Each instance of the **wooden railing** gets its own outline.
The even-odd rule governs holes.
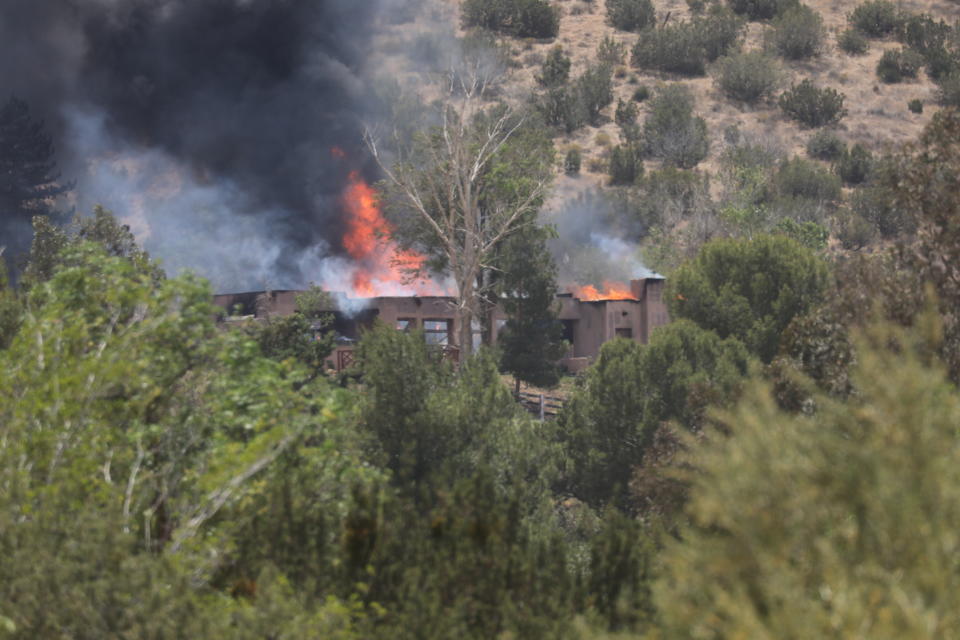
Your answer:
[[[555,418],[563,407],[563,399],[559,397],[539,393],[521,392],[519,398],[521,405],[542,421],[548,418]]]

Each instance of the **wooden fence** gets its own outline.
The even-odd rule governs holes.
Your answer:
[[[563,405],[563,399],[559,397],[544,394],[527,392],[520,392],[519,402],[522,406],[536,416],[542,421],[549,418],[556,418]]]

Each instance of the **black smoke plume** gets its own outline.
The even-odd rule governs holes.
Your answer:
[[[122,216],[140,216],[147,229],[145,244],[173,270],[189,266],[212,278],[216,287],[299,286],[317,278],[318,259],[337,250],[340,227],[338,201],[347,171],[364,164],[359,122],[372,102],[370,82],[361,81],[382,0],[4,0],[0,9],[0,93],[25,98],[53,136],[63,177],[77,179],[78,210],[99,202]],[[346,151],[347,162],[330,154],[334,146]]]

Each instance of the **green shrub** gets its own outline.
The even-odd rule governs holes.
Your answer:
[[[743,31],[743,22],[723,6],[716,6],[706,15],[696,17],[690,21],[668,24],[659,28],[648,29],[641,33],[632,53],[632,64],[639,67],[689,75],[704,75],[706,64],[726,54],[737,47]]]
[[[874,161],[871,152],[858,143],[848,150],[844,150],[837,159],[833,169],[846,185],[857,185],[866,181],[872,169]]]
[[[908,102],[908,108],[912,113],[919,114],[923,113],[923,101],[919,99],[914,99]]]
[[[640,150],[632,144],[615,146],[611,151],[609,159],[608,171],[611,185],[633,185],[637,179],[643,175],[644,169]]]
[[[706,7],[706,4],[704,0],[685,0],[692,15],[699,15],[703,13]]]
[[[549,90],[536,101],[536,108],[547,125],[559,128],[568,133],[572,133],[584,125],[587,119],[586,114],[576,91],[565,87],[557,87]]]
[[[787,116],[809,127],[818,127],[835,123],[846,115],[846,111],[843,106],[844,100],[843,94],[831,88],[818,88],[809,79],[805,79],[801,83],[794,85],[780,96],[779,105]]]
[[[711,62],[738,49],[741,41],[745,26],[744,21],[729,9],[719,4],[714,4],[705,15],[695,17],[692,22],[699,35],[700,42],[703,46],[707,62]]]
[[[833,132],[826,130],[817,130],[808,141],[806,148],[807,154],[812,158],[828,161],[836,160],[841,154],[846,152],[846,144]]]
[[[815,251],[818,251],[826,247],[829,236],[829,231],[822,225],[812,221],[798,222],[789,218],[785,218],[777,223],[774,229],[775,232],[791,238],[803,246]]]
[[[664,87],[652,101],[650,111],[644,123],[643,132],[646,153],[662,160],[665,164],[682,168],[692,168],[706,157],[709,147],[706,122],[693,114],[694,99],[688,88],[679,84],[672,84]]]
[[[621,128],[630,126],[635,124],[638,116],[638,108],[634,102],[618,99],[615,115],[615,121]]]
[[[854,190],[850,198],[850,210],[874,226],[884,238],[894,238],[906,233],[912,233],[915,227],[915,221],[910,213],[897,206],[891,193],[887,188],[879,186],[869,186]]]
[[[557,87],[566,83],[569,77],[571,65],[571,59],[563,50],[562,46],[558,45],[551,49],[543,63],[540,75],[537,78],[538,82],[545,87]]]
[[[848,17],[849,24],[869,37],[882,37],[895,32],[903,22],[900,13],[895,4],[886,0],[872,0],[859,5]]]
[[[929,14],[912,14],[904,16],[898,28],[897,39],[901,42],[925,56],[930,52],[942,49],[946,46],[952,30],[950,26],[942,20],[936,22]]]
[[[576,82],[575,89],[583,111],[588,122],[595,125],[599,120],[601,110],[613,102],[612,69],[607,65],[599,63],[588,67]]]
[[[874,243],[879,235],[876,227],[860,215],[848,209],[839,211],[833,226],[834,233],[842,248],[848,251],[856,251]]]
[[[622,43],[616,40],[610,36],[606,36],[601,42],[597,50],[596,58],[598,62],[612,66],[622,65],[625,58],[627,47]]]
[[[769,35],[769,46],[786,59],[793,60],[805,59],[818,55],[821,50],[825,32],[822,18],[816,11],[805,5],[798,5],[789,9],[774,19],[773,24],[774,29]]]
[[[938,100],[942,105],[950,107],[960,108],[960,71],[956,71],[939,80]]]
[[[576,175],[580,173],[582,159],[581,150],[577,147],[571,147],[566,154],[564,161],[564,172],[568,175]]]
[[[608,22],[615,28],[626,31],[640,31],[655,22],[655,11],[651,0],[606,0]]]
[[[714,82],[726,96],[732,99],[751,104],[770,97],[777,88],[781,80],[782,74],[776,60],[758,50],[753,52],[738,53],[719,59],[713,69]]]
[[[787,10],[798,5],[800,0],[729,0],[730,7],[738,14],[745,15],[751,20],[767,20],[780,15]]]
[[[650,97],[651,93],[649,87],[645,85],[639,85],[634,91],[632,95],[632,99],[636,102],[642,102],[646,100]]]
[[[475,27],[518,37],[555,38],[559,30],[559,14],[546,0],[464,0],[461,13],[461,20],[464,28]]]
[[[781,163],[773,179],[778,195],[782,198],[799,198],[814,201],[820,203],[831,203],[839,200],[842,192],[840,180],[834,175],[820,165],[800,157],[794,157]]]
[[[929,77],[934,81],[939,82],[944,78],[955,72],[960,71],[960,51],[952,51],[945,48],[927,50],[924,55],[926,69]]]
[[[918,53],[909,49],[886,50],[877,64],[876,72],[879,78],[885,83],[897,83],[907,78],[916,78],[919,71],[923,64],[923,57]]]
[[[869,41],[863,33],[854,28],[848,28],[839,34],[837,38],[837,43],[840,49],[851,55],[863,55],[869,50]]]
[[[658,28],[651,28],[642,32],[632,51],[631,63],[637,67],[694,76],[703,75],[705,71],[706,50],[694,25],[689,22],[678,22]]]

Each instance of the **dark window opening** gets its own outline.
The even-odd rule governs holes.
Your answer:
[[[562,337],[564,341],[568,342],[572,346],[574,343],[576,320],[562,320],[563,329],[563,333]]]
[[[632,339],[632,328],[616,328],[615,333],[616,337],[620,337],[630,339]]]
[[[427,345],[442,346],[449,346],[451,342],[451,320],[444,320],[433,319],[424,321],[424,332]]]
[[[417,328],[417,324],[416,319],[412,318],[398,318],[396,322],[396,329],[403,332],[409,332]]]

